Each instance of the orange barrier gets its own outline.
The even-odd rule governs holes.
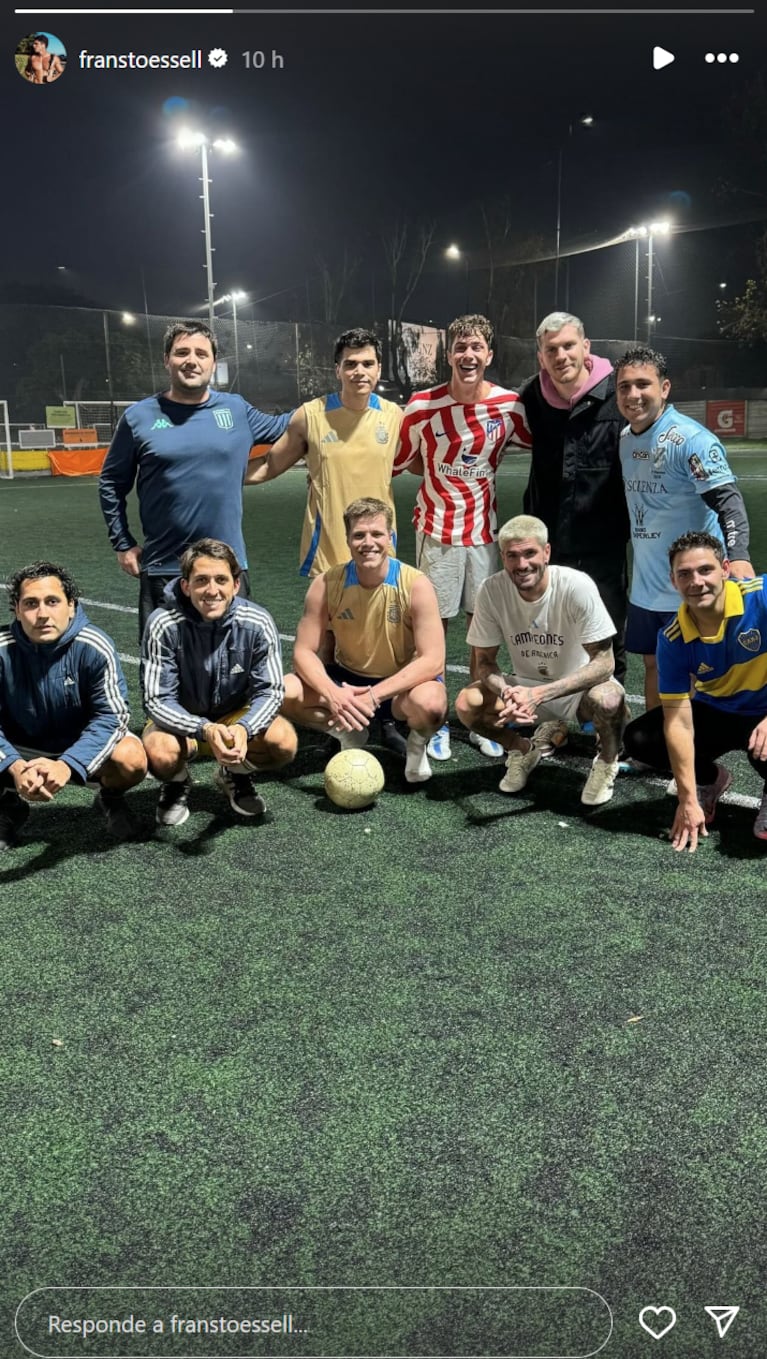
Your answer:
[[[46,450],[52,476],[76,476],[100,474],[108,448],[102,446],[94,448],[59,448]],[[266,456],[271,445],[255,445],[250,452],[249,458]]]
[[[108,448],[103,447],[73,449],[57,448],[53,450],[48,450],[47,454],[52,476],[71,476],[94,475],[100,473]]]

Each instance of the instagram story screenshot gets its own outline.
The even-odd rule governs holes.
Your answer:
[[[733,5],[327,6],[2,8],[4,167],[0,280],[0,982],[3,997],[0,1358],[91,1359],[586,1359],[591,1356],[762,1359],[767,1352],[767,1056],[767,90],[765,0]]]

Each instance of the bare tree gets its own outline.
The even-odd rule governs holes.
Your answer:
[[[543,237],[516,233],[514,229],[513,207],[508,197],[495,206],[479,205],[485,236],[487,267],[486,313],[492,319],[497,332],[525,336],[535,329],[537,322],[538,301],[537,297],[538,271],[544,266],[537,262],[540,256],[545,256],[545,242]]]
[[[336,323],[343,300],[360,265],[360,257],[350,257],[347,244],[344,244],[342,257],[336,266],[319,254],[315,257],[320,274],[322,297],[322,319],[328,323]]]
[[[390,292],[389,334],[388,338],[389,376],[397,383],[408,387],[407,352],[403,339],[403,320],[405,310],[421,278],[433,242],[436,226],[434,221],[416,224],[401,219],[394,222],[390,229],[382,234],[381,238],[387,269]]]

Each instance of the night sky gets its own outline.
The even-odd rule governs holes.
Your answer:
[[[753,269],[753,248],[767,214],[767,159],[758,130],[738,130],[743,109],[751,109],[765,27],[760,19],[727,17],[434,15],[377,17],[359,11],[353,15],[113,18],[4,16],[2,32],[8,55],[2,90],[6,194],[2,284],[69,287],[103,306],[143,309],[142,268],[150,312],[199,311],[205,297],[198,152],[175,149],[174,134],[182,122],[233,136],[242,148],[235,158],[211,158],[215,275],[219,293],[237,285],[260,299],[253,315],[294,320],[305,303],[306,279],[317,281],[316,254],[335,260],[345,246],[362,260],[357,295],[385,314],[380,232],[395,217],[438,222],[431,261],[411,310],[413,319],[444,321],[463,306],[464,266],[445,260],[443,249],[454,240],[467,252],[472,272],[484,264],[481,204],[492,215],[507,200],[514,231],[506,255],[516,259],[525,236],[554,249],[558,150],[563,145],[562,253],[608,240],[638,221],[671,215],[681,231],[658,247],[658,298],[677,333],[704,333],[714,325],[714,291],[723,272],[732,296]],[[180,51],[226,47],[227,67],[191,73],[79,70],[77,52]],[[37,27],[58,34],[68,50],[68,69],[51,87],[29,87],[14,72],[12,54],[19,39]],[[606,307],[612,286],[633,269],[633,245],[578,257],[579,294],[590,287]],[[675,52],[677,60],[663,71],[653,72],[650,53],[656,42]],[[247,49],[266,53],[266,69],[247,72],[241,53]],[[739,51],[739,64],[706,65],[704,53]],[[271,69],[273,49],[284,58],[284,69]],[[590,129],[577,122],[586,113],[596,120]]]

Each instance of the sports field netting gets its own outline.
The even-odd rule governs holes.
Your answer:
[[[673,1306],[679,1321],[664,1345],[685,1358],[764,1356],[765,1009],[765,849],[750,833],[758,782],[744,760],[727,758],[737,778],[698,854],[675,856],[664,837],[675,806],[659,781],[621,776],[612,803],[589,813],[578,801],[594,749],[582,735],[535,771],[525,792],[511,799],[496,792],[502,767],[471,748],[454,725],[453,756],[425,786],[408,788],[396,759],[378,748],[388,785],[373,810],[345,815],[322,796],[323,739],[304,732],[295,765],[258,781],[270,808],[262,825],[237,825],[203,765],[196,769],[189,822],[173,832],[154,827],[157,786],[149,780],[129,796],[147,829],[137,844],[109,845],[84,790],[67,788],[51,808],[35,809],[22,845],[0,861],[0,929],[6,1022],[0,1063],[4,1153],[0,1163],[7,1354],[16,1353],[11,1316],[30,1289],[50,1285],[555,1285],[596,1289],[612,1307],[615,1331],[604,1353],[634,1359],[654,1348],[636,1318],[645,1305]],[[90,617],[118,642],[139,730],[136,583],[118,571],[99,513],[95,480],[15,480],[0,487],[0,577],[36,555],[64,561],[78,578]],[[244,494],[253,595],[272,610],[283,638],[286,665],[306,586],[296,573],[305,479],[300,471]],[[755,565],[767,564],[767,454],[731,457],[750,511]],[[448,1352],[450,1329],[431,1328],[424,1322],[381,1342],[380,1353]],[[501,520],[520,510],[527,460],[506,463],[499,479]],[[401,557],[412,560],[413,478],[396,482]],[[452,697],[465,680],[467,654],[460,626],[450,626],[447,676]],[[703,1308],[736,1303],[742,1310],[723,1342]],[[197,1339],[164,1353],[250,1354]],[[640,665],[632,663],[628,689],[641,693]]]

